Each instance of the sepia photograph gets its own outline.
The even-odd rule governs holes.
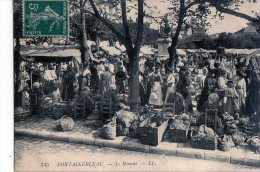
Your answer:
[[[14,172],[73,172],[96,171],[224,171],[260,171],[260,0],[12,0],[13,36],[13,96],[13,120]]]

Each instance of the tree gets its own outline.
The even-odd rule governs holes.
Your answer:
[[[168,47],[169,55],[169,61],[168,65],[170,68],[173,64],[174,59],[177,58],[176,49],[177,44],[179,35],[184,24],[189,25],[187,18],[188,17],[193,16],[197,17],[195,18],[200,21],[200,25],[205,26],[210,26],[209,22],[207,22],[207,16],[212,13],[211,12],[210,8],[214,7],[217,11],[214,17],[219,17],[220,19],[224,19],[223,15],[221,14],[225,13],[239,17],[245,19],[249,21],[253,24],[259,27],[260,23],[260,21],[259,17],[252,17],[246,14],[241,13],[237,11],[239,6],[245,2],[242,0],[217,0],[219,1],[213,0],[173,0],[172,3],[172,9],[175,15],[175,19],[177,19],[177,28],[175,32],[172,36],[172,42],[169,48]]]
[[[121,43],[125,46],[126,50],[129,60],[129,66],[131,66],[129,69],[129,99],[130,107],[131,111],[138,111],[140,99],[139,94],[139,84],[138,86],[139,70],[138,64],[139,62],[139,54],[142,43],[143,38],[144,22],[144,0],[138,0],[136,5],[137,15],[137,28],[135,32],[135,37],[131,36],[128,16],[127,15],[127,10],[130,6],[126,6],[126,0],[121,0],[120,2],[121,12],[119,13],[119,17],[121,20],[123,27],[123,33],[117,28],[113,25],[113,18],[109,18],[106,14],[106,12],[103,12],[97,8],[96,4],[93,0],[89,0],[89,3],[92,8],[92,11],[86,8],[82,9],[85,13],[91,15],[100,21],[115,34],[119,41]]]
[[[82,62],[88,64],[89,62],[89,48],[87,44],[88,37],[87,36],[86,16],[84,10],[82,10],[86,4],[87,2],[87,0],[71,0],[70,3],[71,4],[70,9],[70,15],[71,13],[70,21],[72,24],[71,23],[72,34],[77,42],[79,40],[81,54],[81,58]],[[75,8],[75,4],[80,4],[79,8]]]

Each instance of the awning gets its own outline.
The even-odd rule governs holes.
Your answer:
[[[118,49],[114,47],[102,46],[103,47],[99,47],[107,53],[107,54],[112,55],[120,55],[121,54],[121,50],[118,50]]]
[[[154,54],[156,49],[155,48],[147,47],[141,47],[140,49],[140,53],[142,53],[144,55],[153,55]]]
[[[48,61],[48,57],[50,61],[53,57],[58,58],[61,60],[64,58],[64,60],[66,60],[65,58],[75,58],[80,64],[81,60],[81,53],[79,49],[79,46],[39,46],[27,46],[25,47],[21,47],[20,53],[22,57],[37,58],[43,58]]]
[[[182,49],[177,49],[177,54],[181,56],[185,56],[186,54],[186,52]]]

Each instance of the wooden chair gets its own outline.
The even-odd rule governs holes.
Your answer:
[[[169,102],[170,103],[172,104],[172,108],[173,108],[174,115],[177,114],[177,115],[181,113],[186,112],[186,105],[185,101],[183,97],[180,93],[176,92],[172,93],[171,93],[166,101],[168,105]]]
[[[172,114],[174,117],[175,113],[175,101],[174,103],[170,102],[164,102],[162,112],[162,118],[167,117],[167,114]]]
[[[205,126],[209,126],[213,127],[213,128],[216,133],[217,125],[217,121],[218,109],[206,109],[205,112]]]
[[[44,116],[45,109],[43,105],[39,105],[39,102],[43,101],[38,99],[40,98],[36,95],[38,94],[32,93],[31,96],[31,101],[30,99],[31,107],[30,111],[32,112],[35,107],[35,112],[37,115]]]
[[[31,100],[30,104],[31,102],[31,107],[30,111],[33,112],[34,110],[35,107],[35,113],[38,114],[38,108],[37,107],[38,103],[38,99],[37,94],[33,93],[31,95]]]
[[[77,100],[77,96],[76,98],[75,96],[73,104],[74,114],[74,120],[76,120],[78,115],[83,116],[84,119],[86,116],[86,110],[85,99],[83,99],[83,101],[78,102]]]
[[[113,114],[112,105],[112,99],[110,98],[108,99],[101,99],[100,103],[101,121],[105,120],[104,119],[104,114],[109,114],[109,119],[111,118]]]

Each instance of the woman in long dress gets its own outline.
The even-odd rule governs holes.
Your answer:
[[[175,77],[173,73],[173,69],[168,69],[169,71],[167,79],[167,89],[165,98],[165,102],[167,102],[167,100],[170,94],[174,92],[175,92],[176,84]]]
[[[149,99],[149,103],[150,105],[154,105],[154,107],[161,107],[163,104],[162,96],[163,98],[162,91],[162,85],[161,87],[162,80],[161,75],[160,77],[159,73],[157,68],[153,76],[154,80],[153,86],[151,90],[151,94]]]
[[[238,105],[240,109],[241,114],[245,113],[244,112],[245,105],[246,95],[247,94],[246,91],[246,82],[243,75],[241,71],[237,71],[237,77],[235,77],[236,85],[236,89],[238,96]]]

